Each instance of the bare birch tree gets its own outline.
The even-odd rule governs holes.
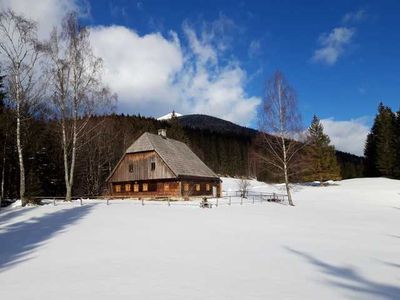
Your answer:
[[[297,100],[295,92],[289,85],[281,72],[277,71],[267,83],[265,95],[259,114],[259,123],[261,147],[264,152],[256,155],[266,166],[280,173],[284,181],[289,203],[292,206],[294,206],[290,186],[290,178],[295,172],[296,162],[301,149],[304,147],[304,143],[298,141],[304,132],[302,126],[301,118],[297,106]]]
[[[240,196],[243,198],[247,198],[248,192],[251,185],[249,180],[245,179],[246,178],[241,178],[237,185],[240,192]]]
[[[54,111],[60,126],[61,142],[63,151],[64,173],[66,189],[65,201],[71,201],[78,150],[88,144],[90,134],[96,134],[96,127],[92,126],[89,134],[87,131],[89,120],[95,114],[109,110],[117,96],[111,94],[109,90],[103,86],[101,81],[102,65],[102,60],[93,54],[89,39],[89,32],[87,28],[80,26],[75,13],[68,13],[64,19],[61,32],[56,29],[52,32],[48,48],[49,64],[48,70],[50,75]]]
[[[16,141],[19,165],[20,181],[20,196],[23,207],[26,205],[25,192],[25,173],[23,151],[23,147],[21,139],[21,129],[23,121],[32,106],[39,98],[40,89],[37,89],[37,67],[40,56],[40,49],[36,34],[37,30],[36,25],[33,21],[28,20],[11,10],[0,12],[0,48],[1,62],[6,78],[6,82],[8,97],[12,106],[15,111],[16,121]]]

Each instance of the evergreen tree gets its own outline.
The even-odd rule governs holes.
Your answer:
[[[318,117],[314,115],[312,122],[308,130],[309,136],[309,143],[310,145],[308,149],[309,165],[309,175],[305,177],[308,180],[318,180],[322,183],[323,181],[330,180],[336,180],[340,179],[340,169],[336,158],[334,146],[330,145],[330,139],[328,135],[324,133],[323,126],[320,121]]]
[[[168,120],[170,126],[167,133],[167,136],[173,139],[174,139],[178,140],[187,144],[188,143],[188,139],[185,132],[183,128],[180,124],[178,117],[174,114],[174,111],[170,120]]]
[[[394,129],[395,142],[395,154],[396,152],[395,160],[394,175],[395,177],[400,179],[400,108],[396,114]]]
[[[396,172],[396,162],[398,155],[396,148],[397,139],[396,128],[397,125],[396,116],[389,107],[383,105],[381,102],[378,107],[378,112],[375,118],[371,131],[368,136],[365,149],[366,167],[368,176],[384,176],[393,177]]]
[[[378,110],[378,115],[376,119],[376,134],[377,132],[376,141],[376,166],[378,170],[382,176],[387,176],[392,177],[394,172],[395,159],[396,155],[395,146],[395,137],[394,132],[395,120],[395,116],[391,109],[387,107],[380,103]]]
[[[380,175],[376,165],[377,149],[377,135],[376,130],[377,132],[375,121],[374,123],[369,134],[368,134],[364,150],[365,162],[365,175],[369,177],[375,177]]]

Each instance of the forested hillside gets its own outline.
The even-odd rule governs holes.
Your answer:
[[[141,116],[114,115],[92,118],[86,129],[88,133],[87,138],[83,138],[79,144],[80,150],[77,160],[75,195],[97,195],[103,191],[105,180],[126,149],[137,138],[145,131],[156,133],[159,128],[166,128],[168,136],[188,143],[195,153],[210,167],[218,174],[230,176],[247,176],[258,177],[267,181],[274,181],[275,178],[260,168],[252,158],[253,144],[257,131],[247,128],[213,117],[202,115],[188,115],[168,121],[159,121],[155,119]],[[23,137],[25,146],[26,160],[27,196],[44,195],[52,195],[62,196],[65,191],[63,174],[62,149],[59,143],[58,123],[44,118],[32,118],[27,125],[29,129]],[[6,197],[17,197],[18,191],[18,166],[14,134],[15,128],[11,111],[4,109],[1,115],[1,127],[0,137],[4,152],[0,154],[2,160],[5,156],[4,171],[4,189]],[[337,152],[338,161],[341,167],[342,177],[347,178],[362,176],[363,168],[363,158],[341,152]]]

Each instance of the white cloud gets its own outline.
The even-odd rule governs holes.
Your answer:
[[[149,113],[153,111],[157,114],[164,112],[169,108],[168,105],[172,105],[177,97],[177,92],[174,86],[174,78],[181,69],[183,65],[183,55],[175,33],[171,33],[171,38],[167,39],[157,33],[140,36],[135,32],[123,26],[111,26],[109,27],[96,27],[91,29],[91,41],[93,48],[95,54],[103,58],[104,64],[104,82],[110,86],[112,90],[118,93],[120,101],[120,111],[129,113],[140,112],[144,112]]]
[[[261,100],[255,97],[249,97],[245,94],[244,87],[246,80],[246,73],[233,61],[225,65],[220,65],[218,57],[218,50],[205,39],[201,39],[191,27],[185,24],[184,31],[188,40],[188,46],[184,50],[176,33],[172,31],[168,39],[157,33],[140,36],[134,31],[122,26],[96,27],[92,29],[91,38],[95,53],[103,58],[105,70],[104,80],[115,91],[119,94],[120,110],[124,112],[133,113],[137,112],[157,116],[165,113],[173,109],[181,113],[202,113],[216,116],[247,125],[256,114],[256,107]]]
[[[336,27],[328,34],[322,34],[319,39],[319,42],[321,46],[319,49],[315,50],[312,60],[315,62],[321,62],[326,64],[331,65],[335,64],[338,59],[345,51],[345,47],[350,44],[355,33],[355,28],[340,27]]]
[[[339,150],[362,156],[364,151],[364,147],[367,135],[370,129],[367,123],[368,117],[361,117],[363,118],[354,119],[347,121],[338,121],[333,118],[325,119],[321,120],[324,127],[324,131],[329,135],[332,144]]]
[[[186,23],[183,28],[184,36],[179,37],[172,30],[167,38],[158,32],[141,35],[129,28],[121,26],[99,26],[91,28],[91,41],[95,54],[103,58],[104,64],[103,79],[119,97],[118,110],[125,113],[140,113],[146,115],[158,116],[174,110],[183,113],[205,113],[237,122],[247,126],[256,115],[256,106],[260,103],[260,98],[247,96],[245,89],[247,78],[246,73],[235,60],[228,55],[220,59],[230,47],[233,40],[230,36],[231,32],[237,29],[233,21],[222,15],[214,22],[202,24],[198,32]],[[74,10],[87,15],[88,8],[82,8],[80,0],[46,0],[40,1],[18,0],[2,0],[2,8],[9,7],[39,22],[40,37],[46,38],[53,26],[59,25],[65,12]]]
[[[350,12],[344,15],[342,19],[342,23],[358,23],[365,20],[368,16],[366,10],[362,9],[360,9],[354,12]]]
[[[261,50],[261,44],[260,40],[252,40],[249,46],[248,50],[248,54],[250,58],[252,58],[256,57],[260,55],[262,51]]]
[[[18,13],[35,20],[38,24],[38,34],[39,38],[46,39],[49,37],[50,32],[54,26],[58,26],[63,18],[66,12],[73,11],[78,11],[82,15],[87,15],[89,10],[88,6],[84,6],[80,0],[42,0],[38,1],[22,0],[0,0],[0,10],[11,8]]]
[[[203,64],[209,63],[213,64],[217,64],[217,49],[214,48],[209,41],[210,37],[204,35],[202,40],[199,39],[196,33],[188,24],[184,24],[183,29],[188,39],[190,47],[194,55],[196,55],[199,60],[198,63]]]

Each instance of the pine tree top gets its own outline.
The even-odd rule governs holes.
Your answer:
[[[310,138],[312,144],[323,145],[328,146],[330,143],[330,139],[328,135],[324,133],[324,128],[319,118],[315,115],[314,115],[310,126],[308,130],[308,131]]]

